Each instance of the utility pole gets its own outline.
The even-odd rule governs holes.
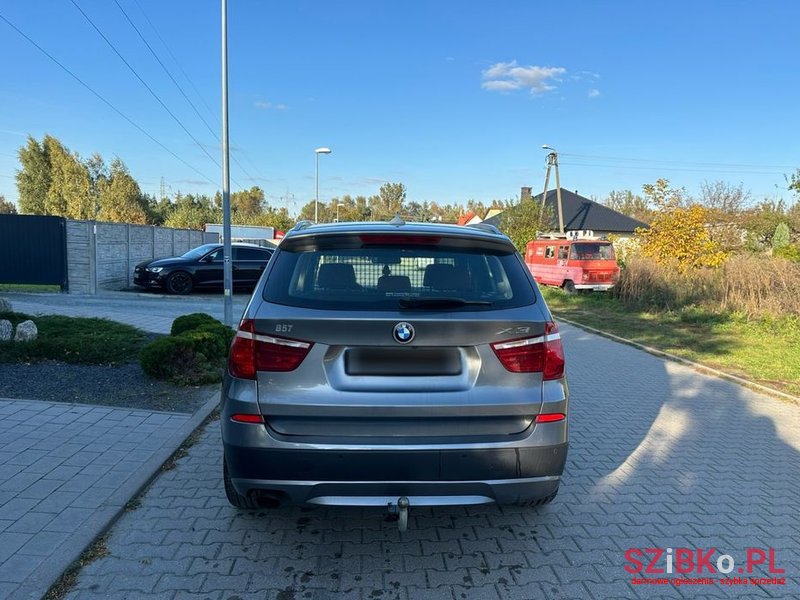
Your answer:
[[[560,180],[559,172],[558,157],[557,151],[545,144],[541,148],[552,151],[546,156],[547,165],[544,188],[542,196],[540,212],[540,220],[544,210],[551,168],[555,167],[556,189],[559,224],[559,231],[562,235],[564,232],[563,211],[562,206]]]
[[[227,0],[221,0],[222,46],[222,178],[223,240],[223,272],[224,294],[224,322],[226,326],[233,327],[232,286],[232,257],[231,234],[230,195],[228,109],[227,20]]]

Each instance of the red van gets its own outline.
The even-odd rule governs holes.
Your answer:
[[[620,270],[616,260],[613,246],[610,241],[593,238],[568,239],[554,236],[541,238],[528,242],[526,249],[525,260],[527,267],[538,283],[548,285],[562,287],[566,293],[574,293],[578,290],[597,291],[607,291],[618,281]]]

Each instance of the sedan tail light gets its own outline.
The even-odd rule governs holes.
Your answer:
[[[544,380],[560,379],[564,374],[565,359],[557,325],[553,322],[546,322],[544,335],[536,337],[491,344],[493,350],[504,367],[510,372],[521,373],[542,372]]]
[[[294,370],[300,365],[311,349],[314,343],[259,334],[255,333],[254,320],[246,319],[241,322],[229,354],[228,369],[232,376],[245,379],[255,379],[257,371],[285,372]]]

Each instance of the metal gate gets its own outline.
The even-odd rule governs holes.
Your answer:
[[[65,219],[61,217],[25,215],[0,215],[0,283],[9,284],[42,284],[59,285],[66,290],[67,281]]]

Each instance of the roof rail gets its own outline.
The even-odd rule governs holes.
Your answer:
[[[307,228],[314,225],[313,221],[307,219],[299,221],[292,227],[290,231],[299,231]]]
[[[469,224],[465,226],[485,231],[493,234],[502,235],[502,232],[494,225],[487,223],[475,223],[473,224]]]

